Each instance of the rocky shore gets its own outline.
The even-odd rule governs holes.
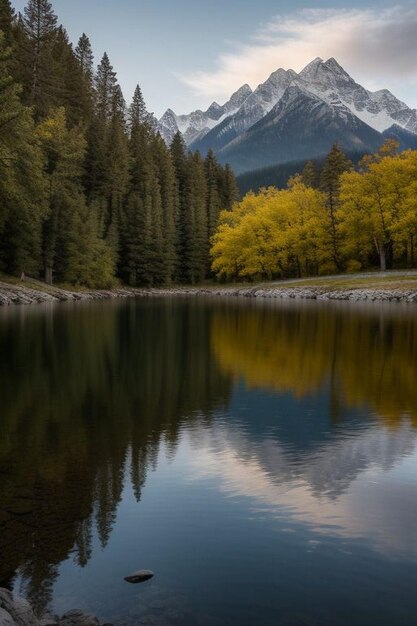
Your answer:
[[[94,616],[79,610],[73,610],[68,612],[61,617],[49,614],[45,615],[41,618],[37,618],[29,602],[23,598],[13,596],[11,592],[6,589],[0,588],[0,626],[101,626],[99,620]],[[112,626],[108,624],[104,626]]]
[[[263,288],[256,287],[235,288],[231,287],[221,288],[184,288],[154,289],[142,290],[138,295],[157,297],[190,296],[200,295],[209,296],[260,298],[277,299],[302,299],[328,301],[332,300],[345,301],[377,301],[417,303],[417,290],[398,288],[387,289],[379,288],[329,289],[325,287],[283,287],[267,287]]]
[[[125,287],[106,290],[73,291],[47,285],[38,281],[33,281],[30,286],[21,284],[8,283],[0,281],[0,306],[6,306],[16,304],[55,303],[62,302],[97,300],[134,297],[140,294],[141,290]]]
[[[0,282],[0,305],[68,302],[110,299],[115,298],[148,297],[191,297],[195,296],[218,297],[236,297],[282,299],[303,299],[325,301],[376,301],[417,303],[417,288],[396,287],[392,288],[380,287],[330,288],[326,285],[320,286],[302,286],[290,285],[286,286],[210,287],[190,287],[143,289],[135,289],[126,287],[108,290],[72,291],[35,282],[30,286]]]

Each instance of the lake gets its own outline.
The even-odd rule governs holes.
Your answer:
[[[83,608],[116,625],[191,626],[415,626],[417,609],[417,311],[415,306],[195,298],[138,300],[0,309],[0,584],[28,597],[40,612]],[[122,579],[137,569],[152,569],[156,577],[142,585],[130,585]]]

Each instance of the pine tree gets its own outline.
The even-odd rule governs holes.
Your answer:
[[[57,30],[57,17],[54,12],[51,3],[46,0],[29,0],[24,10],[23,24],[25,38],[20,41],[22,47],[20,51],[21,61],[23,65],[26,79],[24,83],[24,94],[28,104],[34,107],[35,117],[39,119],[46,116],[50,107],[60,104],[58,93],[61,87],[62,76],[59,71],[54,55],[54,45],[56,41]]]
[[[97,207],[100,224],[104,237],[113,237],[116,246],[117,233],[115,231],[116,226],[112,209],[114,188],[118,183],[114,179],[114,173],[119,165],[119,159],[115,162],[112,143],[113,138],[116,142],[117,147],[121,147],[120,133],[124,133],[124,100],[120,88],[117,84],[116,76],[107,54],[105,53],[98,67],[94,81],[95,95],[94,112],[87,131],[87,150],[85,184],[88,203],[94,203]],[[122,123],[123,129],[119,128]]]
[[[89,39],[84,33],[79,40],[78,44],[75,49],[71,66],[73,66],[73,74],[76,78],[76,83],[75,94],[78,100],[78,106],[81,117],[81,123],[88,125],[91,121],[93,113],[93,83],[94,71],[93,67],[94,61],[93,53]]]
[[[198,283],[204,280],[208,267],[208,254],[209,250],[208,239],[209,225],[207,207],[208,187],[211,181],[206,182],[205,164],[198,152],[188,156],[188,174],[187,185],[188,189],[187,200],[187,209],[185,215],[185,222],[184,226],[186,246],[184,252],[186,267],[186,281],[193,284]]]
[[[108,135],[107,157],[108,161],[108,187],[106,212],[103,221],[103,227],[104,237],[112,248],[117,258],[119,248],[119,228],[122,210],[127,192],[129,179],[129,160],[128,143],[125,120],[126,114],[126,104],[120,86],[116,85],[113,93],[112,114]]]
[[[138,128],[142,125],[147,123],[148,118],[148,114],[145,103],[140,86],[137,84],[134,94],[131,105],[129,109],[129,125],[131,133],[135,133]]]
[[[48,283],[53,282],[54,274],[57,279],[63,279],[69,270],[69,258],[68,245],[71,240],[74,223],[73,214],[82,207],[83,201],[82,179],[85,148],[85,140],[79,129],[68,129],[65,109],[62,107],[52,111],[50,116],[38,126],[37,133],[45,154],[45,171],[48,181],[48,211],[47,218],[44,223],[43,250],[45,273],[45,278]]]
[[[86,80],[87,85],[92,85],[94,72],[93,67],[94,61],[94,57],[90,41],[87,35],[83,33],[79,40],[77,45],[75,49],[75,56],[78,62],[81,69],[82,73]]]
[[[225,165],[223,179],[224,177],[222,196],[222,208],[225,210],[232,210],[234,203],[238,201],[239,197],[239,191],[237,183],[236,178],[230,164]]]
[[[4,42],[6,46],[12,46],[14,42],[13,27],[15,16],[10,0],[0,0],[0,31],[2,31],[4,36]]]
[[[301,174],[301,178],[303,183],[306,187],[317,188],[317,182],[318,176],[316,168],[314,162],[310,160],[306,164]]]
[[[113,98],[117,83],[116,74],[106,52],[105,52],[98,67],[94,82],[96,98],[96,114],[103,122],[109,122],[112,116],[113,110]]]
[[[130,183],[123,218],[123,243],[122,247],[123,269],[131,285],[151,285],[154,279],[152,265],[155,252],[153,238],[157,229],[154,222],[160,220],[160,202],[157,178],[150,148],[152,134],[148,124],[144,121],[146,108],[140,91],[137,87],[129,113],[130,139],[129,143],[130,165]],[[153,211],[156,206],[157,215],[153,217]]]
[[[194,283],[205,279],[208,268],[209,240],[215,229],[221,209],[231,209],[238,196],[236,181],[230,167],[222,168],[212,152],[204,162],[199,154],[188,154],[180,133],[175,137],[171,147],[167,147],[157,131],[153,115],[148,113],[140,87],[136,88],[127,116],[125,101],[114,70],[106,52],[93,76],[93,54],[88,37],[83,33],[74,51],[66,30],[58,22],[50,2],[46,0],[29,0],[23,14],[15,18],[9,0],[0,0],[0,27],[5,30],[0,55],[0,262],[2,270],[15,273],[23,271],[37,275],[43,264],[46,281],[63,280],[90,286],[110,285],[117,266],[118,274],[134,285],[157,285],[178,281]],[[4,53],[4,39],[13,45],[13,59]],[[21,105],[16,81],[22,84]],[[9,77],[11,71],[16,82]]]
[[[70,217],[70,226],[66,252],[67,256],[65,269],[62,275],[63,280],[70,283],[91,288],[110,288],[114,283],[114,278],[116,259],[111,246],[100,237],[98,221],[94,208],[86,207],[84,195],[80,194],[75,200],[74,210]]]
[[[352,169],[352,163],[342,151],[338,144],[334,144],[331,150],[327,156],[322,169],[320,181],[320,188],[325,193],[328,216],[327,217],[326,233],[327,245],[336,269],[340,272],[343,268],[343,263],[341,255],[341,245],[337,211],[339,203],[340,183],[341,174]]]
[[[177,244],[177,201],[175,173],[170,153],[164,141],[159,134],[154,137],[152,144],[153,158],[161,196],[162,211],[163,252],[164,264],[164,283],[171,283],[176,277],[177,258],[176,254]]]
[[[67,121],[70,126],[84,125],[89,118],[91,112],[92,102],[92,92],[87,85],[80,66],[74,53],[67,33],[62,26],[57,29],[53,51],[55,68],[59,73],[61,79],[56,82],[55,89],[55,98],[57,105],[65,107],[67,115]]]
[[[34,136],[34,128],[30,110],[22,106],[19,99],[20,89],[14,82],[9,73],[11,51],[6,48],[3,36],[0,32],[0,246],[0,264],[4,271],[18,275],[23,272],[36,276],[40,268],[41,260],[41,224],[45,209],[44,194],[44,184],[42,156]]]
[[[186,260],[187,238],[186,225],[188,205],[188,176],[186,148],[181,133],[177,133],[174,137],[170,147],[170,151],[176,179],[176,204],[177,208],[176,212],[177,220],[176,254],[178,259],[176,278],[177,281],[182,282],[186,281],[188,276],[188,270]]]
[[[210,149],[205,160],[205,168],[207,183],[207,210],[208,230],[209,238],[213,235],[216,229],[220,212],[224,208],[222,200],[222,179],[223,171],[216,158],[213,151]]]
[[[164,243],[165,234],[163,228],[163,210],[161,193],[161,189],[158,176],[158,170],[155,163],[153,152],[150,151],[153,168],[151,219],[151,233],[152,253],[150,258],[152,271],[152,279],[151,284],[156,285],[160,285],[167,282],[167,269],[165,266]]]

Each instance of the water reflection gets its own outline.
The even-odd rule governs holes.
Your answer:
[[[95,538],[110,560],[109,537],[124,525],[117,515],[133,499],[135,510],[147,510],[143,492],[149,482],[154,510],[163,505],[165,560],[160,566],[169,569],[183,528],[188,528],[187,542],[195,530],[189,519],[198,504],[199,543],[192,547],[216,572],[216,596],[210,596],[210,580],[204,579],[206,602],[225,612],[231,599],[219,593],[218,567],[230,568],[229,543],[237,538],[240,552],[253,532],[253,558],[245,557],[246,566],[263,569],[268,558],[261,531],[253,531],[252,519],[267,520],[273,536],[268,551],[293,550],[291,557],[295,564],[306,557],[300,546],[285,539],[300,523],[311,532],[309,551],[325,539],[363,541],[382,558],[417,559],[417,485],[415,479],[417,435],[417,317],[411,307],[238,301],[233,300],[163,300],[0,310],[0,585],[12,585],[17,573],[40,611],[50,603],[55,588],[70,582],[60,567],[72,557],[76,568],[99,567]],[[201,574],[195,557],[177,565],[190,588]],[[214,550],[204,520],[209,520],[229,544]],[[149,529],[129,527],[127,540],[134,545],[142,531],[155,543],[151,511]],[[282,590],[285,597],[294,592],[295,579],[304,586],[310,582],[298,571]],[[272,580],[259,574],[264,590],[253,601],[260,606]],[[278,605],[260,617],[263,624],[274,623]],[[237,529],[228,530],[228,507],[234,507]],[[244,571],[238,555],[233,576],[244,581]],[[150,480],[150,473],[169,477],[167,484]],[[323,571],[331,567],[333,556],[320,561]],[[104,616],[112,619],[115,609],[108,603]],[[276,536],[275,521],[280,520],[283,539]],[[161,450],[168,455],[169,470],[161,460]]]
[[[372,407],[376,414],[396,426],[398,418],[408,414],[417,425],[417,316],[411,307],[400,307],[369,305],[324,305],[307,303],[282,303],[279,307],[268,304],[261,307],[250,305],[218,314],[213,321],[213,349],[224,372],[235,377],[243,377],[249,387],[292,393],[297,398],[315,393],[324,388],[328,389],[332,419],[337,420],[342,407]]]
[[[220,490],[228,495],[250,498],[250,509],[255,512],[265,511],[274,516],[285,517],[289,520],[305,523],[321,537],[335,536],[347,539],[359,538],[368,540],[380,553],[391,557],[417,559],[417,503],[415,483],[406,481],[417,471],[417,458],[412,456],[416,449],[417,431],[406,421],[393,432],[378,427],[355,431],[346,430],[324,444],[300,454],[290,446],[284,445],[267,432],[255,442],[244,432],[237,433],[224,426],[214,433],[205,431],[197,437],[198,454],[193,455],[192,475],[196,481],[209,478],[218,479]],[[404,465],[402,474],[395,470],[410,456],[410,463]]]
[[[3,315],[0,324],[0,369],[1,391],[0,450],[0,584],[9,584],[18,569],[27,581],[27,593],[39,606],[47,604],[59,564],[72,552],[81,567],[91,556],[92,525],[96,528],[103,548],[107,544],[121,498],[128,454],[130,476],[136,499],[140,499],[148,467],[155,467],[161,439],[174,454],[181,421],[210,420],[214,409],[225,405],[230,389],[230,379],[221,373],[210,350],[211,311],[197,303],[192,306],[165,303],[163,307],[150,300],[139,307],[114,304],[13,311]]]

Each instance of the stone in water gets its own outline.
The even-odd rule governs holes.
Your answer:
[[[124,580],[130,583],[135,584],[142,583],[150,579],[154,576],[153,572],[149,570],[140,570],[124,578]]]

